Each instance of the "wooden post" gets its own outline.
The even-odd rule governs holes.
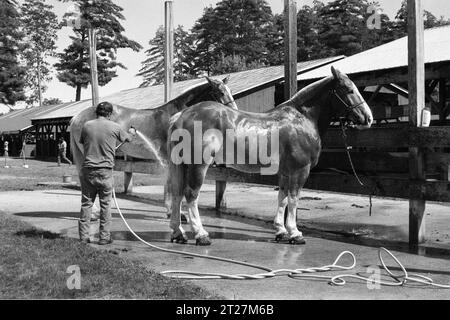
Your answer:
[[[284,0],[285,7],[284,8],[285,19],[284,23],[285,31],[285,58],[284,56],[285,64],[285,100],[288,100],[297,93],[297,9],[296,0]]]
[[[226,201],[225,194],[227,182],[225,181],[216,181],[216,202],[215,206],[216,210],[220,210],[222,208],[226,208]]]
[[[446,120],[447,115],[446,108],[446,102],[447,98],[446,93],[446,79],[439,79],[439,119],[441,124],[444,125]]]
[[[96,46],[96,33],[95,29],[91,28],[90,27],[88,32],[89,42],[89,54],[90,58],[91,76],[92,101],[93,106],[95,107],[99,104],[99,100],[98,77],[97,65]]]
[[[298,86],[297,77],[297,9],[296,0],[284,0],[284,27],[285,31],[284,44],[285,50],[284,54],[285,76],[284,95],[286,102],[297,93],[297,84]],[[288,209],[286,206],[285,215],[285,220],[287,217]]]
[[[173,16],[173,4],[172,0],[166,0],[165,5],[165,102],[170,101],[172,97],[173,77],[173,59],[174,45]]]
[[[408,52],[409,74],[409,118],[410,126],[417,127],[423,126],[422,120],[425,103],[425,78],[424,55],[424,38],[423,7],[422,0],[408,0],[407,4],[408,12]],[[414,246],[425,241],[425,221],[423,221],[426,201],[423,199],[409,199],[409,241],[410,245]],[[416,181],[425,181],[425,168],[423,150],[412,145],[409,152],[410,154],[410,179]]]
[[[173,4],[172,0],[166,0],[165,3],[165,92],[164,99],[166,103],[172,99],[173,77],[173,62],[174,42],[173,19]],[[169,194],[167,183],[164,186],[164,200],[166,204],[168,200],[167,198]]]

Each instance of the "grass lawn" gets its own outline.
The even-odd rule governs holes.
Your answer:
[[[30,225],[2,213],[0,203],[0,299],[164,299],[207,299],[216,297],[190,283],[166,278],[147,269],[139,263],[126,260],[105,251],[101,251],[80,243],[76,240],[63,238],[53,234],[36,230]],[[21,159],[8,159],[9,169],[4,168],[3,158],[0,158],[0,191],[27,191],[55,189],[62,189],[57,185],[38,186],[42,182],[61,182],[64,174],[72,175],[73,181],[78,182],[78,176],[75,166],[70,167],[65,163],[59,168],[56,163],[32,160],[27,160],[28,170],[22,167],[23,163]],[[81,273],[81,290],[68,290],[66,283],[71,274],[66,273],[68,266],[79,265]],[[148,185],[162,183],[162,178],[141,174],[133,174],[134,185]],[[123,173],[114,172],[116,190],[120,193],[123,189]]]
[[[62,164],[59,168],[56,162],[48,162],[33,160],[27,160],[28,169],[22,168],[23,162],[21,159],[8,159],[7,163],[10,168],[4,168],[4,158],[0,157],[0,191],[27,191],[55,189],[61,189],[61,186],[55,185],[51,186],[39,186],[39,183],[46,182],[52,182],[62,183],[64,175],[71,175],[74,182],[79,182],[78,175],[75,165],[70,167],[66,164]],[[159,177],[152,176],[141,174],[133,174],[133,182],[135,186],[146,185],[162,184],[163,180]],[[123,173],[119,172],[114,172],[115,189],[119,193],[123,191]]]
[[[165,278],[147,269],[141,264],[129,261],[107,252],[94,249],[73,239],[66,239],[50,233],[37,230],[25,223],[0,212],[0,299],[149,299],[212,299],[218,297],[212,296],[205,291],[189,283]],[[81,272],[81,290],[68,290],[67,281],[72,275],[67,272],[68,266],[78,265]]]

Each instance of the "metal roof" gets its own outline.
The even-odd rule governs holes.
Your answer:
[[[6,134],[7,133],[18,133],[24,129],[28,129],[31,125],[31,119],[53,111],[64,106],[68,104],[68,103],[61,105],[56,105],[41,107],[36,107],[27,109],[23,109],[15,111],[10,112],[0,117],[0,133]]]
[[[366,72],[382,70],[408,66],[408,37],[404,37],[388,43],[354,55],[331,64],[341,71],[350,74],[362,73]],[[425,64],[436,63],[446,61],[450,61],[450,26],[444,26],[425,30],[424,34]],[[331,74],[330,66],[325,66],[297,76],[299,81],[311,80],[322,78]]]
[[[239,95],[251,90],[280,81],[284,79],[284,66],[273,66],[239,72],[230,74],[230,79],[228,85],[235,96]],[[106,101],[126,107],[137,109],[152,109],[164,104],[164,85],[159,85],[142,88],[138,88],[121,91],[105,97],[100,99]],[[44,114],[34,116],[31,120],[42,120],[66,118],[70,118],[77,115],[82,111],[92,106],[91,99],[63,105],[55,110]],[[329,58],[322,59],[303,62],[298,63],[298,73],[305,72],[329,63],[345,58],[345,56],[338,56]],[[204,77],[174,83],[173,92],[173,96],[176,97],[188,89],[197,85],[205,81]],[[220,79],[225,77],[225,75],[211,77]]]

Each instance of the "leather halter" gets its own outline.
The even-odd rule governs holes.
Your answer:
[[[228,106],[233,103],[235,103],[235,101],[236,100],[232,99],[230,101],[222,103],[223,104],[227,106]]]
[[[363,100],[359,103],[355,105],[352,106],[345,102],[345,100],[341,97],[337,91],[338,90],[333,90],[333,94],[337,97],[346,108],[346,109],[351,110],[352,110],[362,105],[367,102]]]

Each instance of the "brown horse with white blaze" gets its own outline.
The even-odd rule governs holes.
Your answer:
[[[190,222],[198,245],[210,245],[211,241],[207,232],[203,227],[197,206],[200,189],[204,181],[208,167],[214,161],[243,172],[258,172],[262,174],[278,174],[279,182],[278,208],[275,215],[276,240],[297,244],[305,244],[302,233],[297,227],[296,216],[299,194],[307,179],[312,168],[316,166],[322,149],[322,138],[332,119],[338,117],[352,123],[359,129],[369,128],[373,121],[371,110],[352,81],[343,73],[332,67],[332,76],[327,77],[303,89],[288,101],[265,113],[251,113],[231,109],[217,103],[203,102],[183,111],[172,118],[169,133],[168,153],[171,157],[169,175],[173,203],[170,227],[173,229],[172,240],[181,243],[187,243],[187,238],[180,222],[180,206],[182,198],[186,198]],[[266,157],[262,151],[271,149],[271,157]],[[287,206],[288,212],[286,222],[283,215]],[[265,171],[269,165],[271,170]]]

